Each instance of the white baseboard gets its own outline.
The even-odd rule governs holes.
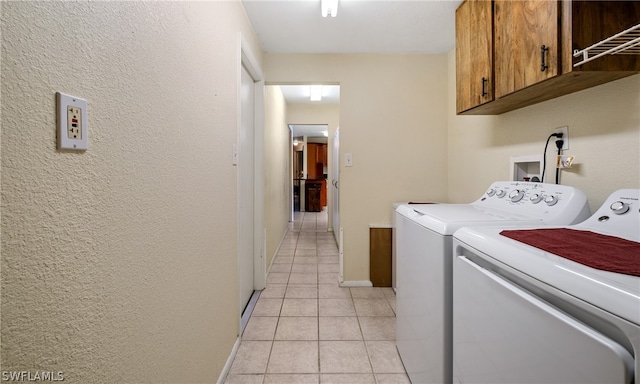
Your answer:
[[[373,285],[371,281],[367,280],[361,280],[359,281],[344,281],[339,284],[339,286],[344,287],[373,287]]]
[[[240,337],[238,337],[226,362],[224,367],[219,376],[217,382],[217,384],[222,384],[224,383],[229,372],[236,355],[241,341]]]

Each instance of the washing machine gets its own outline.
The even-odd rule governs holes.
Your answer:
[[[504,227],[520,225],[570,224],[579,222],[589,217],[590,213],[585,194],[576,188],[561,185],[537,183],[499,181],[493,183],[479,199],[469,204],[402,204],[397,207],[395,215],[396,267],[396,346],[411,381],[415,384],[452,382],[452,235],[458,229],[465,226],[500,225]]]
[[[454,356],[454,383],[572,383],[640,384],[640,189],[623,189],[612,193],[605,202],[589,219],[577,225],[530,228],[462,228],[454,234],[453,342]]]

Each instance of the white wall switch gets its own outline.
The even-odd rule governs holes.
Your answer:
[[[88,117],[87,104],[86,100],[59,92],[56,93],[57,111],[57,143],[58,149],[63,149],[84,151],[88,149]]]
[[[345,167],[352,167],[353,165],[353,158],[352,153],[345,153]]]

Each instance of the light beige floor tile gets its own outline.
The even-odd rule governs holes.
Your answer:
[[[318,264],[318,257],[314,255],[296,255],[293,262],[295,266],[295,264]]]
[[[285,293],[287,288],[287,284],[267,284],[266,288],[260,293],[260,297],[263,298],[284,298]]]
[[[296,250],[313,250],[315,251],[317,246],[314,238],[312,241],[306,242],[299,240],[297,245]]]
[[[335,255],[326,255],[318,254],[318,264],[339,264],[339,258],[337,254]]]
[[[290,240],[286,242],[284,242],[282,243],[279,248],[278,251],[293,249],[297,248],[296,247],[297,240]]]
[[[333,249],[329,249],[319,248],[321,249],[317,249],[317,252],[318,256],[339,256],[339,251],[337,248]]]
[[[263,384],[264,376],[263,374],[229,374],[225,380],[224,384]]]
[[[264,379],[264,384],[319,384],[319,374],[267,374]]]
[[[386,299],[357,299],[353,299],[356,310],[358,316],[393,316],[395,315],[391,307],[388,303]]]
[[[287,254],[279,253],[277,257],[275,258],[273,262],[274,264],[279,263],[284,263],[291,264],[293,261],[294,255],[294,251],[292,250],[291,254]]]
[[[316,274],[318,271],[318,265],[315,263],[297,263],[292,266],[291,272],[296,273],[311,273]]]
[[[292,263],[273,263],[271,267],[269,272],[272,273],[290,273],[291,271]]]
[[[330,263],[332,264],[326,263],[319,263],[318,266],[318,273],[338,273],[339,271],[339,264],[337,263]]]
[[[375,384],[375,380],[373,374],[324,374],[324,373],[320,375],[320,384]]]
[[[267,278],[267,284],[284,284],[288,283],[290,273],[278,273],[270,272]]]
[[[356,312],[352,299],[319,299],[319,316],[356,316]]]
[[[396,330],[396,317],[387,316],[378,316],[374,317],[358,317],[363,336],[365,340],[395,340]]]
[[[314,249],[298,248],[295,252],[295,256],[317,256],[317,253],[315,247]]]
[[[267,368],[267,373],[318,373],[318,341],[274,341]]]
[[[361,340],[363,339],[357,318],[358,317],[319,317],[319,334],[320,340]]]
[[[399,374],[376,374],[375,376],[378,384],[411,384],[409,377],[405,373]]]
[[[276,329],[278,322],[278,317],[270,317],[252,316],[249,321],[246,327],[242,336],[242,340],[273,340]]]
[[[384,293],[383,288],[371,287],[354,287],[350,288],[353,299],[359,298],[357,299],[362,299],[366,298],[371,299],[384,299],[385,297]]]
[[[300,285],[288,284],[285,294],[285,298],[314,298],[312,299],[318,298],[318,289],[316,286],[304,285]]]
[[[283,301],[283,299],[269,298],[264,298],[259,298],[253,311],[252,316],[279,316]]]
[[[294,284],[317,284],[317,274],[315,273],[291,273],[289,279],[289,283]]]
[[[335,273],[331,272],[333,273],[318,273],[318,283],[326,283],[337,284],[338,282],[339,277],[339,273]]]
[[[318,298],[323,298],[344,299],[351,299],[351,292],[349,288],[345,288],[337,286],[337,284],[318,284]]]
[[[320,341],[320,373],[371,373],[372,369],[367,355],[365,346],[362,341]]]
[[[318,317],[280,317],[277,327],[277,330],[275,336],[275,340],[318,340]]]
[[[265,373],[272,345],[272,341],[242,341],[239,347],[230,370],[230,373],[235,374],[260,374]]]
[[[394,341],[366,341],[366,346],[374,373],[404,373],[405,371],[400,357],[397,351],[396,346]]]
[[[318,299],[291,299],[285,298],[283,304],[281,314],[280,316],[318,316]]]

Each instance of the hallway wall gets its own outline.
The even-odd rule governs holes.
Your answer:
[[[231,147],[237,140],[241,33],[257,55],[261,52],[240,2],[1,2],[2,71],[1,140],[2,164],[1,359],[2,371],[62,371],[65,383],[167,382],[216,382],[238,335],[237,260],[237,170],[231,163]],[[89,151],[82,153],[56,151],[55,91],[88,99]]]
[[[640,188],[640,84],[640,74],[618,80],[497,116],[455,116],[455,50],[449,54],[449,198],[451,202],[468,202],[476,200],[494,180],[511,180],[510,169],[510,157],[515,156],[542,155],[547,137],[556,127],[569,126],[569,149],[563,153],[575,157],[573,167],[562,172],[561,183],[579,188],[587,194],[592,212],[596,210],[614,190],[625,188]],[[551,143],[547,152],[547,172],[545,181],[555,182],[555,149]]]
[[[353,153],[353,167],[345,167],[341,158],[341,224],[344,229],[344,279],[356,284],[369,282],[369,225],[391,225],[392,203],[396,201],[419,200],[443,201],[447,195],[447,55],[425,55],[419,54],[397,55],[362,54],[265,54],[265,80],[271,84],[300,83],[339,83],[341,88],[340,113],[340,153]]]

